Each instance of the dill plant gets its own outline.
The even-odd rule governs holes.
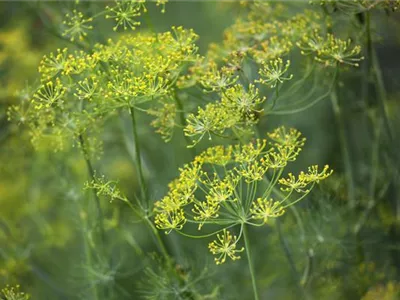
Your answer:
[[[371,14],[373,10],[397,10],[399,1],[319,1],[302,11],[292,11],[282,4],[259,1],[241,4],[240,17],[225,30],[222,42],[212,44],[204,55],[198,53],[198,36],[193,30],[174,25],[170,31],[157,33],[152,26],[145,1],[125,0],[105,6],[92,6],[81,3],[64,15],[61,25],[43,22],[47,30],[68,45],[45,56],[39,64],[40,82],[25,93],[25,100],[8,108],[8,118],[24,127],[32,143],[38,151],[43,147],[70,155],[71,148],[78,147],[89,178],[83,188],[92,191],[96,214],[79,205],[76,212],[82,229],[85,253],[83,270],[89,282],[82,293],[84,299],[111,299],[116,297],[120,264],[113,261],[111,241],[116,242],[113,233],[126,234],[118,216],[119,209],[102,202],[103,198],[125,205],[137,220],[149,228],[162,259],[151,262],[146,252],[128,237],[122,243],[134,245],[148,280],[140,295],[147,299],[207,299],[220,297],[217,284],[210,293],[197,290],[195,284],[207,276],[202,272],[196,279],[177,268],[180,257],[170,246],[177,241],[160,236],[158,229],[168,234],[173,231],[186,237],[210,239],[208,247],[218,265],[246,254],[255,299],[260,299],[257,283],[262,272],[255,274],[253,249],[248,228],[269,224],[278,235],[284,255],[291,266],[294,277],[305,298],[309,297],[306,288],[309,283],[315,258],[329,248],[325,243],[324,226],[316,230],[317,242],[307,240],[303,222],[315,229],[319,219],[298,211],[295,205],[307,196],[313,200],[312,189],[333,173],[328,166],[320,167],[314,165],[296,175],[292,175],[290,163],[297,159],[305,141],[298,130],[280,127],[264,136],[265,125],[272,117],[300,113],[329,98],[337,124],[340,148],[343,159],[345,188],[337,194],[337,198],[347,202],[349,214],[357,220],[347,220],[360,258],[363,251],[359,238],[375,205],[383,198],[390,186],[378,182],[379,162],[397,163],[396,155],[377,145],[384,135],[393,140],[387,105],[387,95],[372,38]],[[369,77],[373,77],[379,108],[364,109],[373,127],[372,172],[367,193],[357,186],[355,169],[351,155],[341,89],[349,72],[364,66],[366,61],[369,66],[364,71],[364,90],[370,89]],[[169,184],[167,196],[154,203],[153,187],[146,175],[144,155],[146,141],[138,131],[151,125],[165,142],[171,142],[191,155],[191,161],[179,169],[179,176]],[[95,169],[103,163],[103,143],[101,135],[111,123],[120,121],[123,126],[129,121],[132,144],[127,143],[132,153],[139,190],[126,195],[117,182]],[[365,282],[357,295],[365,294],[366,300],[378,290],[389,295],[396,294],[396,285],[390,283],[367,290]],[[344,14],[349,29],[353,18],[358,18],[360,24],[355,35],[340,29],[335,20]],[[292,251],[298,244],[306,261],[303,278],[299,277]],[[116,35],[103,37],[97,42],[94,34],[100,22],[107,22]],[[362,261],[349,277],[360,278],[375,266]],[[301,241],[294,246],[286,241],[298,233],[294,226],[299,226]],[[184,135],[185,146],[177,142],[176,134],[178,130]],[[337,260],[326,273],[336,273]],[[152,116],[152,121],[141,123],[145,114]],[[157,1],[163,13],[166,1]],[[340,280],[332,276],[327,278],[344,286]],[[340,238],[344,239],[348,230],[340,230]],[[391,180],[396,182],[399,173],[393,172]],[[44,11],[37,12],[42,21],[45,17]],[[150,30],[143,30],[143,19]],[[338,180],[334,175],[327,182]],[[363,197],[369,199],[367,204],[362,202]],[[296,220],[293,226],[290,217]]]
[[[240,258],[239,253],[246,249],[255,298],[259,298],[257,290],[250,249],[250,245],[247,226],[261,226],[270,222],[270,219],[282,216],[287,208],[303,199],[311,191],[315,184],[326,178],[332,173],[327,165],[320,171],[317,166],[308,167],[308,172],[302,172],[296,176],[289,172],[288,178],[281,177],[288,162],[295,161],[300,152],[305,140],[297,130],[293,129],[287,130],[282,126],[268,135],[270,141],[258,139],[253,143],[226,147],[218,146],[208,149],[200,155],[190,164],[184,166],[180,171],[179,177],[169,184],[169,193],[160,201],[155,203],[155,223],[157,227],[169,233],[174,230],[183,235],[194,238],[216,236],[217,239],[209,243],[209,249],[212,254],[216,255],[215,260],[216,264],[223,264],[229,256],[233,261]],[[185,223],[196,223],[199,231],[206,225],[220,225],[222,229],[201,235],[192,235],[183,231]],[[234,230],[235,225],[240,227],[238,236],[232,234],[228,229]],[[245,247],[239,247],[239,242],[243,236]],[[281,189],[276,189],[279,184]]]

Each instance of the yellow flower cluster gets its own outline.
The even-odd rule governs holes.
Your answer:
[[[204,68],[200,76],[199,81],[203,88],[207,91],[219,92],[224,90],[231,86],[237,82],[238,78],[231,69],[223,67],[219,69],[215,62],[211,61]]]
[[[84,186],[85,189],[91,189],[95,190],[97,195],[100,196],[104,196],[110,199],[110,203],[111,202],[115,200],[120,200],[124,202],[128,202],[128,200],[125,195],[121,192],[117,186],[117,182],[111,181],[107,181],[105,177],[106,176],[95,176],[95,178],[90,181],[86,182]]]
[[[177,110],[176,104],[173,102],[168,102],[160,101],[161,108],[148,110],[147,113],[155,117],[155,119],[151,122],[151,126],[156,127],[156,132],[160,134],[164,141],[168,142],[172,138],[174,129],[176,125],[176,120],[175,122]]]
[[[168,194],[161,200],[156,202],[154,210],[156,227],[169,233],[173,230],[181,231],[185,224],[196,224],[199,231],[207,224],[221,225],[225,228],[240,224],[247,224],[259,226],[268,222],[269,219],[279,217],[285,212],[285,208],[303,199],[310,191],[315,184],[328,177],[332,173],[326,165],[321,172],[317,166],[310,166],[307,173],[301,172],[297,178],[289,172],[289,179],[281,178],[285,166],[290,162],[295,160],[300,152],[305,140],[297,130],[280,127],[268,134],[269,139],[257,139],[253,142],[241,145],[219,146],[209,148],[195,158],[193,162],[184,166],[180,171],[179,177],[170,184]],[[209,244],[212,254],[221,255],[216,258],[216,263],[223,263],[227,255],[234,260],[236,240],[227,233],[218,237],[218,241]],[[293,191],[304,193],[298,199],[292,199]],[[280,183],[282,193],[274,186]],[[255,224],[252,220],[262,222]],[[273,179],[268,179],[270,173]]]
[[[21,286],[17,285],[14,287],[7,286],[1,290],[2,298],[4,297],[5,300],[26,300],[30,299],[30,295],[23,292],[20,292],[20,287]]]
[[[324,38],[316,31],[310,36],[308,35],[303,37],[297,44],[301,51],[303,55],[313,54],[315,59],[316,60],[329,66],[335,66],[338,64],[346,64],[357,67],[359,66],[359,62],[365,58],[359,55],[362,49],[359,45],[352,46],[352,43],[350,39],[346,40],[342,40],[338,38],[331,34],[329,34]]]
[[[275,201],[275,202],[271,199],[267,200],[269,199],[258,198],[254,203],[253,201],[253,206],[250,211],[253,219],[261,219],[265,225],[269,220],[269,218],[275,218],[283,215],[285,211],[282,207],[279,201]]]
[[[322,16],[315,11],[305,11],[283,21],[278,20],[274,15],[282,7],[274,7],[270,4],[255,3],[250,5],[250,11],[246,18],[237,20],[234,25],[227,29],[225,33],[224,47],[227,53],[235,51],[241,51],[253,57],[257,62],[261,63],[280,58],[290,52],[298,41],[305,35],[312,33],[314,29],[320,29]]]
[[[261,79],[255,81],[264,84],[269,85],[273,88],[285,81],[291,80],[294,75],[284,76],[287,72],[289,68],[290,64],[289,60],[286,61],[286,64],[284,64],[281,58],[277,58],[277,59],[263,63],[263,68],[258,71],[261,76]]]
[[[144,4],[145,0],[131,0],[119,1],[115,0],[115,5],[111,7],[109,6],[106,7],[106,19],[110,19],[110,18],[115,20],[116,24],[113,28],[114,32],[121,26],[125,31],[129,28],[134,30],[138,26],[140,25],[140,22],[135,19],[140,16],[142,8],[146,11]]]
[[[60,80],[57,78],[54,82],[50,81],[46,83],[41,85],[37,92],[33,96],[32,103],[35,109],[40,110],[43,108],[47,109],[54,105],[62,105],[63,101],[63,97],[66,92],[66,88],[62,85]]]
[[[188,204],[194,202],[194,194],[198,187],[197,182],[199,180],[201,173],[201,169],[203,162],[201,158],[197,157],[193,163],[184,166],[184,167],[180,169],[180,174],[178,178],[169,184],[169,193],[162,200],[155,203],[155,210],[156,214],[155,221],[157,228],[165,230],[168,233],[173,230],[180,230],[187,221],[182,208]]]
[[[192,30],[188,30],[181,27],[172,27],[171,31],[157,34],[143,33],[124,35],[115,41],[110,40],[105,44],[96,44],[91,52],[59,49],[54,53],[44,56],[39,66],[39,71],[41,75],[41,84],[30,96],[30,102],[32,109],[28,107],[12,107],[8,114],[10,118],[14,116],[19,118],[18,122],[25,122],[31,129],[32,139],[38,141],[43,138],[52,138],[60,143],[72,136],[77,137],[87,130],[93,130],[100,127],[105,117],[112,116],[117,108],[132,108],[150,101],[168,99],[175,87],[176,80],[185,70],[187,65],[198,59],[196,41],[198,37]],[[153,123],[165,139],[169,139],[175,126],[176,108],[165,100],[161,104],[161,110],[156,113],[157,120]],[[54,149],[64,148],[61,146]]]
[[[196,111],[187,115],[187,125],[184,130],[186,136],[190,136],[193,141],[192,147],[205,137],[211,139],[212,135],[223,137],[229,137],[240,138],[249,134],[264,114],[263,105],[266,99],[261,95],[255,85],[259,83],[267,85],[277,90],[272,108],[273,108],[281,85],[286,81],[291,80],[293,75],[288,72],[291,61],[283,58],[300,47],[305,54],[308,50],[302,45],[303,41],[309,39],[317,42],[314,46],[319,48],[318,39],[314,39],[316,32],[321,32],[325,26],[320,13],[305,10],[285,20],[277,18],[274,11],[275,7],[282,9],[279,5],[256,2],[248,4],[249,13],[244,17],[239,19],[229,28],[224,32],[224,42],[220,45],[213,44],[204,58],[200,59],[189,70],[189,74],[179,78],[179,87],[186,88],[197,84],[207,92],[216,94],[216,99]],[[330,54],[328,61],[332,59],[342,62],[347,62],[351,60],[351,56],[356,55],[358,48],[348,51],[348,45],[344,45],[340,40],[333,38],[330,42],[331,53],[321,52],[320,59]],[[244,67],[254,61],[257,65],[260,78],[251,83]],[[320,49],[326,49],[324,40],[324,45]]]
[[[258,117],[262,110],[260,106],[267,99],[260,96],[258,91],[253,84],[249,84],[247,90],[242,84],[237,84],[221,92],[221,100],[214,103],[207,104],[204,109],[199,106],[197,114],[190,114],[187,118],[187,125],[184,130],[186,136],[194,138],[192,147],[196,144],[207,134],[210,140],[212,134],[221,136],[229,129],[236,132],[244,132],[250,130],[252,126],[258,123]]]
[[[315,183],[319,183],[319,181],[325,179],[333,173],[333,170],[329,170],[329,166],[326,164],[321,172],[318,171],[318,167],[319,166],[315,165],[308,168],[308,173],[301,172],[297,177],[290,173],[288,174],[288,178],[282,178],[279,180],[279,184],[282,185],[281,190],[286,192],[290,192],[295,191],[301,193],[307,193],[311,190],[307,189],[307,187]]]
[[[82,41],[87,35],[87,31],[93,29],[93,26],[88,24],[89,23],[93,21],[93,19],[91,18],[85,18],[85,17],[82,12],[76,11],[78,10],[73,10],[72,13],[67,13],[65,17],[66,17],[66,20],[62,23],[67,27],[64,31],[62,35],[68,37],[69,37],[72,42],[76,40],[76,39]]]
[[[236,236],[234,236],[228,231],[225,228],[221,234],[217,234],[217,240],[213,241],[214,242],[209,243],[209,248],[211,253],[219,256],[215,258],[216,265],[223,264],[226,260],[227,256],[234,260],[240,259],[240,257],[236,254],[244,251],[244,248],[236,249],[238,240]]]

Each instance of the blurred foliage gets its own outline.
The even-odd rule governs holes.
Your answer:
[[[261,299],[400,299],[400,230],[399,81],[399,0],[295,1],[179,2],[118,1],[56,1],[0,2],[0,285],[0,299],[254,299],[255,289]],[[307,144],[295,134],[266,134],[283,125],[297,128],[307,139]],[[327,164],[335,171],[321,174],[311,167],[309,173],[300,173],[310,165]],[[234,197],[238,183],[246,197]],[[292,191],[299,192],[300,203],[291,196]],[[209,244],[210,254],[203,240],[193,236],[205,238]],[[261,146],[265,137],[271,149]]]

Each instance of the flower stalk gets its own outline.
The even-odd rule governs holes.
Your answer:
[[[339,128],[339,137],[344,166],[347,183],[347,194],[350,208],[354,208],[356,200],[355,199],[355,189],[353,169],[351,164],[351,160],[348,142],[346,136],[346,131],[345,126],[342,109],[341,109],[337,93],[337,83],[332,90],[330,96],[332,107],[335,117],[337,123]]]
[[[141,193],[142,201],[143,199],[146,204],[146,208],[148,209],[149,205],[148,201],[146,183],[144,177],[142,164],[141,157],[141,153],[140,142],[137,130],[137,124],[135,114],[135,109],[132,107],[130,107],[130,113],[132,125],[133,139],[135,150],[135,166],[138,176]]]
[[[244,223],[243,226],[243,234],[245,245],[246,253],[248,260],[248,265],[251,278],[253,291],[255,300],[260,300],[257,289],[256,278],[253,263],[251,253],[250,244],[248,234],[248,230],[246,225]]]
[[[97,224],[99,228],[100,232],[101,239],[104,247],[106,242],[106,238],[104,226],[104,215],[101,207],[100,200],[95,190],[93,190],[93,195],[95,202],[97,213]],[[95,172],[88,155],[89,155],[86,147],[84,139],[82,134],[80,134],[78,138],[79,139],[79,143],[81,147],[88,172],[91,181],[95,180]]]

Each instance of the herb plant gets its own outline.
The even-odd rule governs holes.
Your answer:
[[[28,16],[26,23],[18,26],[5,17],[4,26],[12,29],[0,31],[0,79],[4,85],[0,92],[1,122],[6,124],[0,131],[2,170],[0,177],[0,282],[6,286],[0,293],[0,299],[84,299],[396,299],[400,293],[398,247],[399,229],[399,160],[397,140],[398,82],[388,80],[376,42],[387,43],[387,26],[398,28],[398,1],[381,0],[315,1],[301,3],[258,1],[223,3],[169,3],[165,1],[117,0],[113,2],[23,3],[19,17]],[[204,30],[207,17],[217,19],[224,31],[212,30],[213,39],[208,40]],[[200,14],[188,22],[178,12],[186,7],[189,16]],[[26,38],[31,26],[39,42]],[[16,4],[5,2],[1,6],[13,10]],[[233,21],[222,16],[236,14]]]

